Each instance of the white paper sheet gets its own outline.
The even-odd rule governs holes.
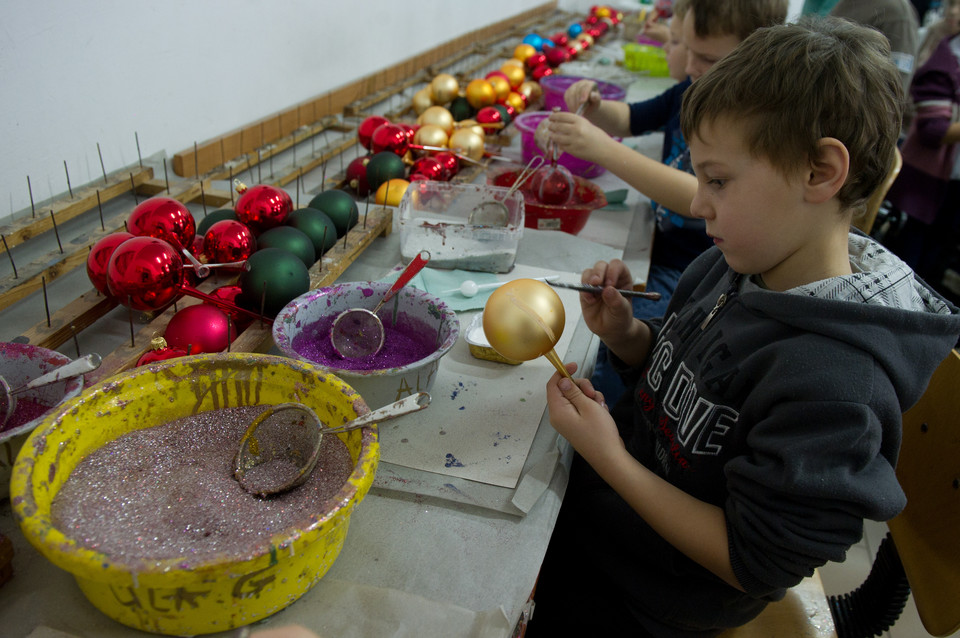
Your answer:
[[[546,406],[545,384],[556,369],[543,357],[514,366],[476,359],[470,353],[462,334],[476,313],[467,312],[458,314],[462,331],[458,342],[441,360],[436,380],[431,390],[432,402],[428,410],[380,425],[381,459],[389,463],[509,488],[515,488]],[[579,292],[556,288],[566,312],[566,326],[554,351],[563,359],[580,315]],[[559,276],[562,281],[578,282],[580,276],[518,264],[511,273],[499,276],[505,281],[525,277]]]

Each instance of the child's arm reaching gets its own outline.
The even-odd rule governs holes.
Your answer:
[[[690,208],[697,189],[696,177],[638,153],[608,135],[585,118],[566,112],[554,112],[549,119],[549,136],[561,150],[577,157],[600,165],[652,200],[681,215],[690,216]]]
[[[596,82],[590,79],[582,79],[573,84],[564,92],[564,100],[570,113],[580,112],[582,116],[609,135],[619,137],[628,137],[633,134],[630,129],[630,107],[626,102],[611,100],[603,100],[599,91],[596,87]]]
[[[729,552],[725,514],[721,508],[696,499],[657,476],[637,461],[625,448],[614,421],[602,403],[587,394],[594,391],[587,380],[579,380],[580,388],[556,372],[547,384],[547,398],[551,424],[619,495],[658,533],[680,551],[734,587],[742,589],[732,569]]]

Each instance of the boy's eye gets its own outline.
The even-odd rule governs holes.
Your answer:
[[[725,185],[726,179],[716,178],[707,179],[707,184],[718,188],[722,188]]]

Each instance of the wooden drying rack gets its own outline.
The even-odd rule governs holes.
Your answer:
[[[152,169],[141,164],[105,175],[104,179],[43,204],[44,213],[23,214],[1,230],[4,240],[0,254],[50,231],[113,200],[128,195],[149,197],[162,195],[187,203],[218,207],[232,205],[233,194],[213,187],[213,181],[229,180],[289,150],[330,130],[343,134],[341,139],[280,170],[261,183],[282,187],[318,169],[356,144],[355,127],[368,109],[419,84],[425,84],[438,73],[472,56],[480,60],[458,71],[459,80],[469,80],[478,71],[498,59],[511,57],[513,47],[533,28],[547,33],[569,24],[574,15],[556,10],[556,2],[547,3],[510,19],[473,32],[337,90],[174,154],[171,163],[175,175],[193,180],[174,182],[154,177]],[[63,246],[28,263],[14,266],[15,274],[0,281],[0,311],[40,289],[50,282],[77,268],[85,268],[88,252],[99,239],[124,227],[106,227],[101,219],[101,226],[73,240],[68,251]],[[92,288],[22,334],[16,340],[51,349],[59,347],[115,308],[117,303]],[[361,222],[309,269],[311,289],[331,285],[377,237],[391,233],[394,211],[383,206],[364,211]],[[186,296],[157,313],[133,335],[130,342],[105,355],[98,370],[86,376],[87,385],[133,367],[155,336],[162,334],[177,309],[200,301]],[[230,346],[230,351],[265,352],[272,346],[271,324],[253,322]],[[471,182],[484,166],[468,166],[454,179]],[[397,113],[385,113],[391,121],[411,114],[409,105]],[[331,178],[335,188],[344,185],[342,172]],[[203,291],[214,287],[209,280],[198,287]],[[216,286],[233,282],[218,280]]]

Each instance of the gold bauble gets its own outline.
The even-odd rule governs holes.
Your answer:
[[[435,125],[440,127],[448,136],[452,133],[454,124],[454,119],[449,110],[441,106],[434,105],[427,109],[418,116],[417,123],[422,126],[427,125]]]
[[[496,103],[497,97],[496,91],[490,82],[484,79],[475,79],[470,81],[466,88],[466,98],[468,102],[473,108],[478,110],[486,106],[490,106]]]
[[[458,95],[459,89],[459,84],[457,80],[453,75],[443,73],[436,76],[430,83],[430,89],[434,104],[441,105],[449,103],[452,99]]]
[[[526,43],[521,43],[515,47],[513,54],[513,58],[525,63],[527,58],[536,53],[536,48],[530,44]]]
[[[496,75],[491,75],[487,80],[491,85],[493,87],[496,94],[496,101],[501,101],[508,95],[512,88],[510,82],[502,76]]]
[[[589,47],[595,43],[594,38],[589,34],[585,33],[581,33],[581,34],[577,36],[577,39],[583,42],[586,42]]]
[[[410,182],[401,178],[392,178],[381,184],[375,195],[375,203],[378,205],[399,206],[402,198]]]
[[[457,129],[450,137],[448,144],[451,150],[477,161],[483,158],[484,151],[484,135],[479,135],[474,131],[469,129]]]
[[[517,92],[526,95],[528,99],[528,104],[538,99],[542,96],[542,89],[538,83],[531,80],[523,82],[520,87],[518,87]]]
[[[424,124],[414,133],[414,143],[418,145],[439,147],[443,147],[447,146],[449,136],[444,129],[439,126],[432,124]]]
[[[516,279],[501,286],[492,293],[485,304],[483,315],[483,331],[490,345],[502,356],[519,361],[528,361],[544,355],[552,350],[561,337],[565,324],[565,309],[559,296],[546,282],[530,279]]]
[[[503,67],[510,66],[516,66],[522,69],[526,69],[525,68],[524,62],[521,61],[515,58],[511,58],[504,61],[501,66],[501,70],[503,70]]]
[[[519,114],[524,111],[526,107],[526,102],[521,94],[515,91],[511,91],[505,99],[506,104],[513,107]]]
[[[456,123],[456,129],[464,129],[471,130],[477,133],[481,138],[485,137],[486,132],[483,127],[479,125],[477,121],[473,119],[466,119]]]
[[[512,89],[515,89],[521,85],[526,78],[526,74],[522,65],[510,64],[504,64],[500,69],[508,78]]]
[[[416,91],[412,99],[412,105],[416,114],[419,115],[421,114],[433,105],[432,94],[429,87]]]

